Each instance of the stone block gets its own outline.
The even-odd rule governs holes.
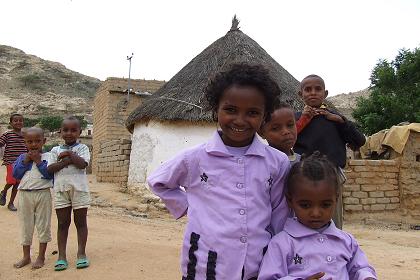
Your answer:
[[[388,197],[399,197],[400,194],[398,190],[393,190],[395,191],[385,191],[385,196]]]
[[[378,166],[382,165],[382,161],[380,160],[366,160],[367,164],[367,165],[372,166]]]
[[[390,198],[377,198],[377,203],[385,204],[390,203]]]
[[[343,199],[344,204],[348,205],[353,204],[359,204],[359,200],[358,198],[348,197]]]
[[[398,167],[388,166],[390,167],[386,166],[385,169],[386,172],[395,172],[395,173],[399,172],[399,168]]]
[[[375,205],[371,205],[371,210],[374,211],[381,211],[385,210],[386,206],[385,204],[373,204]]]
[[[369,205],[363,205],[363,210],[370,210],[371,208],[371,206]]]
[[[360,172],[367,171],[367,167],[363,165],[364,166],[356,166],[354,167],[354,171],[355,173]]]
[[[369,191],[374,191],[378,190],[379,186],[380,185],[361,185],[361,189],[362,191],[366,191],[371,192]]]
[[[384,192],[382,191],[372,191],[374,192],[369,192],[369,197],[376,198],[384,197]]]
[[[366,198],[368,197],[368,193],[367,192],[357,191],[353,191],[351,195],[352,197],[361,198]]]
[[[386,210],[394,210],[399,208],[399,204],[387,204],[386,206]]]
[[[396,179],[387,179],[386,182],[390,184],[397,185],[398,185],[398,180]]]
[[[362,166],[366,165],[366,160],[349,160],[349,165],[354,166]]]
[[[360,185],[352,184],[347,184],[347,182],[346,182],[343,187],[345,191],[360,191]]]
[[[344,205],[344,209],[347,211],[359,211],[363,210],[363,209],[362,205]]]
[[[398,163],[394,160],[383,160],[382,163],[383,165],[388,166],[396,166],[397,164]]]
[[[373,178],[377,176],[378,174],[374,172],[361,172],[360,175],[362,178]]]
[[[362,198],[361,200],[361,204],[365,205],[370,204],[375,204],[376,202],[376,198]]]
[[[399,197],[390,197],[391,204],[392,203],[399,203],[400,201]]]
[[[382,172],[382,177],[386,178],[393,179],[397,178],[397,173],[384,172],[383,174]]]
[[[345,197],[350,197],[351,196],[351,192],[349,191],[343,191],[342,195],[345,199]]]
[[[378,186],[379,187],[378,190],[385,191],[389,191],[393,190],[398,189],[398,186],[396,185],[390,184],[387,184]]]

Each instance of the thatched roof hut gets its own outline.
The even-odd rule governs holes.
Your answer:
[[[255,64],[261,64],[267,68],[272,76],[278,84],[282,92],[281,100],[287,102],[297,110],[302,109],[303,105],[301,101],[296,95],[299,82],[279,64],[256,42],[248,36],[239,30],[237,18],[234,17],[231,28],[226,35],[222,37],[210,45],[193,59],[155,93],[131,113],[126,122],[127,127],[132,133],[135,123],[140,122],[144,122],[151,119],[164,120],[204,121],[213,122],[211,112],[205,110],[206,106],[206,101],[204,97],[204,91],[209,79],[219,72],[227,69],[232,63],[245,62]]]

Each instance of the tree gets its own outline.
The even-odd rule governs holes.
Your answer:
[[[63,119],[63,117],[59,116],[42,116],[39,123],[41,128],[49,130],[51,132],[57,131],[60,129]]]
[[[358,99],[356,108],[353,112],[353,116],[364,132],[369,135],[398,124],[402,122],[420,122],[420,49],[416,47],[413,51],[402,49],[393,61],[380,60],[373,69],[370,78],[371,84],[370,88],[371,92],[370,96],[366,98],[362,97]]]
[[[76,115],[75,117],[79,120],[81,127],[82,130],[86,128],[88,123],[84,118],[84,116],[80,116]]]

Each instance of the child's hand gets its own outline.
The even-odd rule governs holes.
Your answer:
[[[321,272],[317,273],[306,278],[305,280],[318,280],[324,276],[325,274],[324,272]]]
[[[316,115],[318,114],[314,108],[310,106],[306,105],[305,105],[304,109],[302,113],[302,114],[308,116],[306,117],[312,118]]]
[[[41,154],[39,150],[30,150],[28,153],[29,156],[31,160],[37,164],[39,164],[41,161]]]
[[[323,109],[317,109],[316,111],[318,115],[324,115],[328,120],[340,123],[344,123],[344,119],[340,116],[336,114],[330,112],[330,111]]]
[[[27,164],[31,162],[32,160],[29,153],[26,153],[24,158],[23,161],[26,165]]]
[[[66,158],[70,159],[71,161],[71,155],[74,153],[71,151],[63,151],[65,152],[61,152],[58,156],[58,161],[60,161]]]

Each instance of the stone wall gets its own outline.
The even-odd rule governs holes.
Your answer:
[[[345,213],[345,219],[363,219],[367,218],[398,221],[400,222],[411,223],[420,221],[420,133],[415,132],[411,132],[402,154],[395,155],[392,160],[349,160],[345,172],[348,179],[343,188],[343,201]]]
[[[100,144],[106,141],[117,139],[130,139],[131,135],[125,127],[125,122],[129,114],[140,105],[144,97],[133,93],[127,101],[127,86],[128,80],[119,78],[109,78],[101,84],[96,93],[94,103],[93,122],[94,126],[93,145],[93,173],[96,174],[97,170],[97,160]],[[163,81],[149,80],[138,80],[132,79],[130,88],[131,87],[133,91],[137,91],[153,93],[159,89],[164,83]]]
[[[394,160],[350,160],[345,171],[347,179],[343,189],[343,196],[344,210],[347,212],[362,211],[367,212],[394,210],[400,208],[400,195],[398,178],[399,170],[399,162]]]
[[[131,149],[131,140],[127,139],[123,139],[119,140],[112,140],[101,143],[98,152],[96,161],[97,165],[96,178],[98,182],[106,182],[117,183],[120,187],[124,187],[127,185],[129,166],[130,157]]]

